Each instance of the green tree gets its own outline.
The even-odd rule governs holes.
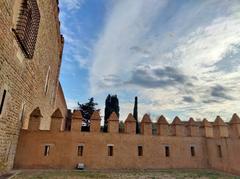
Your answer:
[[[120,121],[119,126],[119,133],[124,133],[124,127],[125,129],[124,125],[124,122],[122,121]]]
[[[105,108],[104,123],[104,132],[107,132],[108,126],[108,120],[112,112],[115,112],[118,117],[119,117],[119,112],[120,108],[119,107],[119,103],[117,95],[111,95],[109,94],[106,99],[105,102]]]
[[[90,100],[86,103],[81,104],[79,103],[78,102],[79,110],[81,111],[83,118],[82,129],[80,130],[85,131],[90,131],[90,120],[91,116],[93,113],[93,112],[97,110],[97,109],[94,107],[98,104],[94,102],[94,98],[93,97],[87,100]]]
[[[138,122],[138,98],[136,95],[135,100],[133,112],[133,117],[135,118],[136,122],[136,133],[140,133],[140,129],[139,126],[140,126]]]

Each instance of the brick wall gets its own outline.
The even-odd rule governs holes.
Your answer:
[[[58,86],[56,94],[55,107],[56,109],[60,109],[60,110],[62,114],[62,116],[66,117],[68,116],[68,112],[66,103],[63,91],[60,83],[58,83]],[[64,129],[65,124],[65,120],[64,119],[62,128]]]
[[[37,0],[41,17],[34,56],[32,59],[26,59],[18,45],[11,29],[13,28],[16,23],[16,17],[19,12],[17,6],[21,4],[21,0],[1,0],[0,3],[0,88],[0,92],[7,90],[7,97],[4,104],[4,108],[3,112],[0,116],[0,166],[5,166],[3,168],[8,169],[12,169],[20,128],[27,128],[30,115],[36,108],[40,109],[42,116],[41,128],[45,129],[49,128],[51,116],[58,107],[58,103],[56,103],[56,98],[64,98],[63,95],[56,97],[58,90],[59,92],[58,82],[63,44],[63,39],[60,34],[58,15],[58,7],[57,0]],[[44,88],[48,69],[50,69],[48,90],[45,95]],[[64,115],[66,110],[64,105],[60,104],[60,107]],[[2,93],[0,93],[0,101],[2,96]],[[24,113],[21,112],[24,107]]]
[[[79,130],[82,122],[82,117],[80,112],[75,110],[72,116],[72,127],[71,131],[59,131],[61,123],[55,123],[55,129],[47,130],[34,130],[30,129],[21,131],[15,164],[15,168],[19,169],[24,168],[49,168],[74,169],[77,163],[84,163],[87,169],[149,169],[172,168],[183,168],[190,169],[194,168],[215,169],[240,175],[240,158],[237,154],[240,147],[240,125],[240,119],[235,113],[230,122],[225,124],[219,116],[214,122],[209,122],[205,120],[201,122],[197,122],[192,119],[184,122],[177,118],[169,125],[164,119],[163,115],[156,125],[158,129],[157,134],[154,135],[150,132],[145,131],[152,128],[148,126],[152,122],[146,114],[140,124],[145,130],[138,134],[127,131],[123,133],[119,133],[115,122],[119,122],[115,115],[111,115],[109,121],[109,126],[110,130],[106,133],[102,133],[96,125],[100,125],[100,116],[94,113],[91,119],[91,125],[94,125],[92,132],[83,132]],[[136,129],[135,124],[129,118],[125,122],[125,127],[128,126],[128,130],[132,131]],[[108,147],[113,145],[113,156],[108,156]],[[82,156],[78,155],[78,149],[79,144],[83,146]],[[44,155],[46,145],[51,146],[47,156]],[[142,146],[142,156],[138,156],[138,146]],[[166,147],[169,147],[169,156],[166,156]],[[161,132],[162,126],[168,129]],[[127,124],[131,122],[132,125]]]

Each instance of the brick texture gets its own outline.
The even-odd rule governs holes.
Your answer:
[[[240,148],[239,129],[240,118],[234,113],[231,122],[227,123],[210,122],[206,120],[199,122],[193,121],[192,117],[189,121],[181,121],[178,117],[173,123],[169,124],[166,122],[157,122],[161,131],[161,125],[170,129],[161,132],[157,131],[154,135],[148,130],[153,130],[149,125],[151,122],[149,116],[145,115],[141,123],[143,130],[140,134],[133,133],[126,129],[124,133],[120,133],[116,130],[105,133],[100,132],[100,123],[91,123],[95,130],[90,132],[82,132],[79,127],[82,119],[80,112],[75,110],[72,116],[72,131],[64,131],[54,130],[60,128],[61,124],[55,125],[55,129],[47,130],[22,130],[16,155],[15,168],[20,169],[46,169],[50,168],[67,169],[74,169],[78,163],[84,163],[87,169],[160,169],[164,168],[207,169],[214,169],[240,175],[240,158],[237,154]],[[44,156],[44,145],[50,145],[49,156]],[[119,122],[114,115],[111,115],[109,124]],[[77,147],[83,145],[83,155],[79,157]],[[113,146],[113,156],[108,156],[108,146]],[[92,118],[95,121],[101,121],[100,116],[95,113]],[[138,146],[142,146],[143,152],[143,156],[138,156]],[[124,127],[130,128],[129,124],[134,122],[130,120],[131,114]],[[224,135],[220,133],[222,125],[226,126]],[[166,156],[165,146],[169,146],[169,156]],[[176,132],[176,125],[180,130],[182,132]],[[214,135],[209,135],[209,131],[213,131]]]
[[[1,0],[0,3],[0,90],[0,101],[2,96],[2,92],[5,88],[7,91],[7,97],[4,104],[4,108],[3,112],[0,116],[0,170],[7,170],[12,168],[16,151],[17,144],[20,128],[28,128],[28,123],[30,116],[34,109],[39,108],[42,115],[41,129],[48,129],[50,125],[51,116],[58,107],[64,117],[67,112],[66,105],[60,84],[58,80],[60,68],[63,45],[63,39],[60,34],[58,14],[58,4],[57,0],[37,0],[41,17],[34,56],[32,59],[26,59],[18,45],[13,33],[12,29],[16,23],[16,18],[19,12],[17,6],[21,5],[21,0]],[[50,66],[50,69],[48,85],[48,89],[46,95],[44,90],[47,72]],[[24,107],[24,111],[22,116],[23,105]]]

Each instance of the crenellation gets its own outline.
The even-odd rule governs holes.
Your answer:
[[[162,114],[158,119],[157,121],[158,131],[158,135],[163,136],[168,136],[169,134],[169,124],[166,119]]]
[[[98,111],[94,111],[90,119],[90,124],[91,122],[90,127],[90,132],[100,132],[100,126],[101,118]]]
[[[213,124],[214,137],[229,137],[228,128],[228,126],[223,120],[220,116],[217,116]]]
[[[71,131],[76,132],[80,132],[81,130],[82,122],[83,118],[80,110],[74,110],[72,115],[71,126]]]
[[[115,112],[111,112],[113,113],[111,114],[108,120],[108,132],[111,133],[119,133],[119,120]]]
[[[211,123],[205,118],[204,118],[202,122],[201,126],[203,129],[203,136],[208,138],[212,138],[213,136],[213,127]]]
[[[229,124],[231,128],[229,129],[232,131],[230,131],[233,135],[233,137],[240,137],[240,120],[239,116],[235,113],[234,113],[231,119]]]
[[[185,136],[185,127],[183,123],[178,116],[176,116],[170,126],[172,127],[172,132],[174,136]]]
[[[188,136],[194,137],[199,136],[200,136],[199,130],[199,126],[197,125],[196,121],[193,121],[195,120],[191,117],[187,123],[186,127],[188,132],[187,131]]]
[[[179,117],[175,117],[173,121],[170,125],[164,116],[162,115],[158,118],[157,122],[157,126],[158,136],[167,136],[171,137],[175,136],[182,137],[202,137],[211,138],[234,137],[239,137],[238,131],[240,127],[240,120],[236,113],[234,114],[231,121],[227,124],[218,116],[213,124],[204,118],[202,122],[196,122],[192,117],[187,121],[181,121]],[[83,119],[81,112],[78,110],[74,110],[72,114],[71,125],[71,131],[77,132],[81,132],[82,121]],[[60,110],[58,108],[51,117],[51,126],[56,126],[51,128],[51,130],[56,131],[63,131],[63,126],[62,121],[64,121]],[[92,115],[90,119],[90,132],[100,132],[101,124],[101,119],[99,111],[95,111]],[[141,134],[146,135],[152,135],[152,122],[149,115],[145,114],[141,121]],[[136,126],[136,121],[130,112],[124,124],[125,129],[124,133],[134,135],[136,135],[135,124]],[[108,133],[119,133],[119,119],[114,111],[108,119],[109,123]],[[37,126],[42,117],[39,108],[36,108],[31,115],[32,119],[29,121],[29,125]],[[171,132],[169,128],[173,129]],[[34,127],[36,131],[37,127]],[[38,120],[35,119],[38,118]]]
[[[152,135],[152,122],[149,115],[148,114],[144,114],[144,115],[141,122],[141,134],[146,135]]]
[[[51,132],[56,132],[63,131],[63,122],[64,122],[63,120],[64,118],[61,111],[59,110],[61,109],[58,109],[52,114],[51,119],[51,124],[50,128]]]
[[[125,133],[130,134],[136,134],[136,121],[131,113],[130,113],[125,121],[124,126],[125,126],[124,130],[125,128]]]

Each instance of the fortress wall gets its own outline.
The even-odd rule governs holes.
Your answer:
[[[77,163],[84,163],[87,169],[135,169],[133,168],[146,169],[175,168],[206,168],[229,172],[240,175],[240,157],[236,154],[240,148],[240,141],[237,131],[240,120],[238,116],[234,114],[231,121],[225,124],[219,116],[212,124],[205,119],[203,122],[195,122],[192,118],[188,122],[184,122],[177,118],[169,125],[161,116],[157,123],[159,126],[158,130],[162,130],[161,124],[168,130],[158,131],[158,135],[154,135],[149,132],[149,128],[151,121],[148,115],[144,115],[141,125],[144,130],[139,134],[133,133],[135,127],[131,113],[125,121],[125,133],[119,133],[116,129],[116,122],[119,122],[114,113],[109,117],[109,125],[110,131],[107,133],[100,132],[100,115],[95,111],[91,119],[94,130],[89,130],[92,132],[81,132],[80,129],[82,118],[81,112],[75,110],[72,116],[72,126],[71,131],[59,131],[60,122],[56,127],[58,130],[51,129],[50,131],[35,130],[31,129],[27,130],[22,130],[21,133],[15,163],[15,168],[58,168],[73,169]],[[44,148],[48,144],[50,147],[49,156],[44,156]],[[83,156],[78,156],[78,146],[83,146]],[[113,156],[109,156],[109,146],[113,147]],[[139,146],[142,150],[142,156],[139,156]],[[166,154],[166,148],[169,148],[168,157]],[[221,155],[218,151],[221,150]]]
[[[200,137],[172,137],[150,136],[126,134],[120,134],[76,132],[59,132],[41,131],[31,132],[23,130],[19,142],[18,150],[15,162],[15,168],[55,168],[74,169],[77,163],[84,163],[88,169],[132,169],[136,168],[143,169],[174,168],[207,168],[207,162],[205,154],[206,151],[204,138]],[[83,156],[77,156],[77,145],[84,145]],[[49,156],[44,156],[44,145],[51,144]],[[108,156],[108,145],[113,145],[113,156]],[[170,146],[170,157],[165,156],[165,146]],[[196,157],[191,156],[190,146],[195,146]],[[143,156],[138,156],[138,146],[142,146],[143,150]]]
[[[240,142],[239,138],[224,138],[220,139],[207,139],[207,147],[209,164],[210,168],[218,170],[232,173],[240,175],[240,158],[238,154],[239,152],[240,146]],[[222,153],[220,157],[220,152],[218,147],[219,145],[221,149],[221,153]]]
[[[1,0],[0,3],[0,100],[2,100],[3,91],[6,90],[7,94],[4,104],[3,112],[0,116],[0,171],[3,169],[11,169],[13,164],[20,128],[28,128],[28,122],[34,112],[39,108],[42,119],[41,129],[49,128],[51,116],[56,109],[55,106],[55,99],[57,88],[61,60],[61,56],[63,45],[63,39],[60,34],[58,15],[58,5],[57,0],[37,0],[37,1],[41,16],[36,45],[33,58],[31,59],[26,59],[23,54],[17,42],[14,34],[12,30],[15,26],[19,10],[19,6],[23,0]],[[46,93],[44,91],[48,69],[50,69],[48,84],[48,89]]]

